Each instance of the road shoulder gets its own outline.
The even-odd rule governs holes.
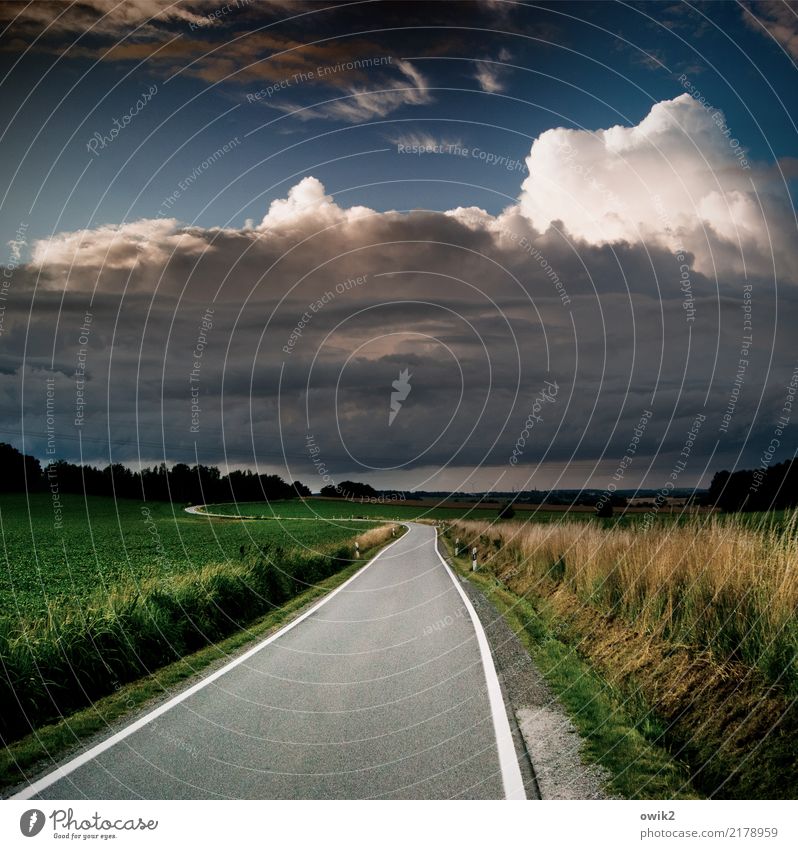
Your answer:
[[[583,741],[561,704],[544,680],[526,649],[504,618],[476,585],[462,576],[458,567],[453,562],[446,545],[439,536],[437,549],[449,565],[471,602],[487,635],[506,705],[526,792],[529,799],[611,799],[604,787],[610,775],[599,766],[585,764],[579,754]]]

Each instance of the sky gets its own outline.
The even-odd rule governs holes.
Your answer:
[[[397,489],[661,488],[706,485],[719,469],[749,468],[793,457],[796,441],[798,262],[795,213],[798,5],[792,2],[357,2],[136,1],[12,2],[0,4],[0,91],[5,119],[0,130],[0,438],[38,457],[96,463],[202,462],[299,478],[315,489],[350,478]]]

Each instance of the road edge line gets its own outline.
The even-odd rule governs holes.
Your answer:
[[[435,552],[446,570],[461,598],[468,613],[475,631],[484,674],[496,741],[505,799],[512,800],[523,800],[527,799],[505,703],[486,633],[471,602],[454,573],[438,549],[438,530],[436,526],[435,531]]]
[[[362,574],[381,556],[400,541],[404,537],[400,537],[383,548],[354,574],[343,583],[322,598],[319,602],[247,651],[243,654],[227,663],[189,688],[173,697],[134,722],[67,762],[8,798],[10,800],[28,800],[122,741],[189,697],[247,660],[314,613]],[[394,523],[409,529],[408,523],[398,521]]]

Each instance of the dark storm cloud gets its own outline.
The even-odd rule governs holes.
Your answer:
[[[15,268],[0,341],[1,427],[19,440],[22,419],[27,450],[98,460],[202,460],[254,465],[317,481],[313,456],[338,479],[363,474],[387,486],[403,468],[402,484],[448,463],[462,479],[484,466],[483,485],[500,476],[507,486],[521,485],[538,462],[565,472],[568,484],[597,467],[590,483],[600,483],[625,454],[643,416],[649,416],[625,482],[632,487],[654,465],[654,479],[672,466],[697,415],[704,423],[682,482],[697,480],[707,459],[734,461],[753,422],[752,439],[742,452],[748,463],[756,457],[776,415],[780,389],[795,367],[790,337],[797,263],[785,198],[772,168],[741,169],[735,152],[702,107],[685,95],[655,105],[639,125],[589,132],[553,128],[532,144],[518,201],[496,216],[475,207],[405,213],[342,206],[313,176],[301,180],[270,205],[262,220],[241,228],[187,226],[174,219],[147,219],[58,234],[33,244],[30,264]],[[55,434],[45,427],[44,382],[55,374]],[[685,177],[680,181],[663,179],[663,154]],[[404,387],[398,412],[390,403],[397,382]],[[557,390],[550,401],[538,400],[545,386]],[[319,450],[311,457],[305,439],[311,434]],[[522,438],[521,461],[509,463]]]
[[[310,179],[273,205],[262,224],[250,230],[204,230],[170,221],[142,222],[61,236],[35,246],[33,264],[15,270],[16,297],[0,341],[3,430],[14,431],[23,412],[27,448],[43,455],[48,445],[44,419],[44,383],[55,371],[58,455],[95,460],[185,460],[228,461],[280,469],[316,482],[305,436],[312,433],[327,469],[338,478],[399,466],[410,471],[452,463],[456,468],[508,469],[508,459],[546,379],[558,386],[556,401],[545,406],[513,482],[538,462],[618,462],[645,410],[653,411],[633,472],[638,477],[658,451],[657,469],[668,465],[684,446],[685,433],[699,412],[708,419],[700,438],[703,458],[722,440],[728,457],[749,422],[755,423],[753,444],[766,438],[782,382],[793,370],[786,332],[773,337],[776,299],[764,283],[754,293],[755,341],[727,435],[717,432],[734,387],[743,330],[744,278],[729,267],[717,282],[690,268],[695,314],[689,321],[674,254],[658,244],[591,245],[568,236],[559,226],[539,234],[512,209],[495,219],[473,212],[399,214],[340,208]],[[412,388],[393,424],[388,417],[392,381],[408,369]],[[82,349],[86,360],[85,425],[75,428],[76,368]],[[780,310],[795,315],[795,296],[790,288],[779,295]],[[192,418],[192,387],[198,389],[199,418]],[[759,418],[753,414],[764,386],[767,397]],[[553,269],[564,287],[566,304],[551,275]],[[87,313],[91,313],[90,332],[80,341]],[[766,370],[775,337],[773,369]],[[704,469],[696,458],[689,475]],[[391,471],[374,478],[389,483]]]

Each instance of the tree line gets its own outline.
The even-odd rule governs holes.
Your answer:
[[[156,501],[169,501],[191,503],[208,503],[226,501],[280,500],[312,495],[310,489],[299,481],[287,483],[280,476],[235,470],[223,476],[216,466],[177,464],[169,468],[163,463],[137,472],[121,464],[112,464],[102,468],[59,460],[42,465],[34,456],[22,453],[8,443],[0,443],[0,492],[25,492],[56,491],[61,494],[70,493]]]
[[[60,492],[145,500],[196,503],[239,501],[279,500],[311,496],[311,490],[298,480],[288,483],[278,475],[258,474],[248,470],[235,470],[223,476],[216,466],[177,464],[169,468],[165,463],[135,471],[121,464],[112,464],[101,468],[59,460],[42,465],[36,457],[22,453],[8,443],[0,443],[0,492],[35,492],[54,490]],[[725,470],[715,473],[704,501],[727,512],[779,510],[798,506],[798,460],[787,460],[769,467],[731,472]],[[355,500],[372,500],[386,495],[363,483],[345,481],[337,486],[324,486],[320,492],[324,496]]]
[[[707,503],[717,506],[727,512],[781,510],[798,506],[798,460],[787,460],[768,467],[760,467],[754,470],[720,471],[714,475],[707,496]]]

